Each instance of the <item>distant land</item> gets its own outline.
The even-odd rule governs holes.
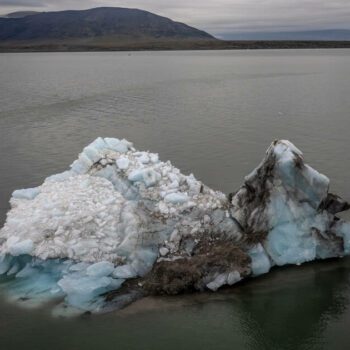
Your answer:
[[[305,34],[299,33],[298,40],[290,33],[268,33],[257,33],[253,36],[242,35],[236,40],[220,40],[206,32],[187,25],[143,10],[113,7],[103,7],[86,10],[75,10],[52,12],[19,11],[0,17],[0,51],[4,52],[15,51],[111,51],[132,50],[169,50],[258,49],[307,48],[350,48],[350,31],[321,31]]]
[[[224,34],[220,36],[222,39],[231,40],[288,40],[311,41],[350,41],[350,30],[342,29],[329,29],[325,30],[302,31],[268,32],[251,32],[228,34]]]

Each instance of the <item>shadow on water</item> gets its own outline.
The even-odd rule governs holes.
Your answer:
[[[323,335],[330,323],[334,322],[343,314],[348,312],[349,298],[349,283],[348,278],[350,260],[346,259],[342,261],[338,260],[311,263],[301,267],[288,267],[276,269],[270,275],[248,285],[243,286],[240,290],[240,297],[236,299],[235,306],[239,309],[242,332],[247,340],[247,348],[252,349],[319,349],[325,346]],[[335,345],[334,349],[342,349],[342,344]]]

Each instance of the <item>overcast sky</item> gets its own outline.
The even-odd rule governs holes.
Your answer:
[[[350,0],[126,0],[122,1],[114,0],[0,0],[0,13],[5,13],[22,10],[33,10],[46,11],[72,9],[84,9],[103,6],[114,6],[144,9],[202,29],[216,35],[231,33],[254,31],[279,31],[325,29],[350,29]]]

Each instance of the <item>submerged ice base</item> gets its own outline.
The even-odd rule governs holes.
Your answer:
[[[231,285],[245,278],[267,273],[273,265],[298,264],[313,260],[348,255],[350,251],[350,224],[336,217],[335,213],[348,209],[349,205],[339,197],[328,193],[329,179],[304,163],[301,151],[288,141],[276,141],[270,146],[262,163],[246,178],[241,188],[234,194],[227,196],[204,185],[192,175],[185,176],[169,162],[161,162],[157,154],[137,151],[129,141],[110,138],[99,138],[84,149],[68,171],[49,177],[37,188],[14,191],[6,222],[0,233],[0,286],[9,298],[31,306],[56,299],[61,310],[71,307],[84,311],[102,311],[114,306],[120,307],[140,296],[150,294],[172,294],[195,290],[216,290],[224,285]]]

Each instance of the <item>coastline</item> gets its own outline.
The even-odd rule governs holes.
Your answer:
[[[108,52],[113,51],[175,51],[206,50],[262,50],[285,49],[350,49],[350,41],[223,41],[219,40],[201,41],[182,41],[146,42],[122,42],[113,43],[109,41],[83,41],[72,41],[46,42],[30,42],[26,41],[6,42],[0,42],[0,53],[15,52],[85,52],[104,51]]]

